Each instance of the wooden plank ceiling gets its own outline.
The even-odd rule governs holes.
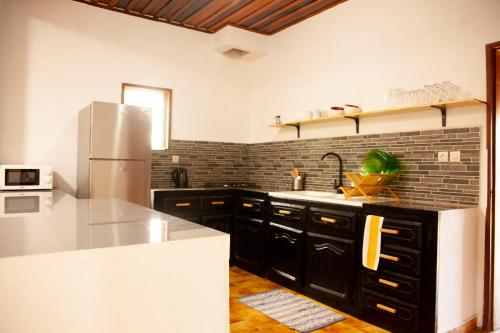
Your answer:
[[[176,25],[208,33],[213,33],[228,25],[237,27],[259,33],[269,35],[273,34],[347,0],[73,0],[80,2],[127,14]]]

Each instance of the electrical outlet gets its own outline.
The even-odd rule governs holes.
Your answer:
[[[173,155],[172,158],[172,162],[175,163],[179,163],[179,159],[180,160],[178,155]]]
[[[438,162],[448,162],[448,158],[449,154],[448,152],[438,152]]]
[[[454,152],[450,152],[450,162],[460,162],[460,151],[452,151]]]

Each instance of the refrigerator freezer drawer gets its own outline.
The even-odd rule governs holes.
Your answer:
[[[90,160],[90,198],[118,198],[150,208],[150,161],[130,161],[108,160]]]

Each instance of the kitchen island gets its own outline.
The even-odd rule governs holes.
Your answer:
[[[229,283],[228,279],[229,235],[168,215],[117,199],[98,199],[78,200],[60,191],[53,191],[44,196],[30,196],[28,200],[39,200],[36,213],[28,208],[23,212],[23,199],[10,203],[15,212],[10,216],[4,213],[0,218],[0,293],[2,297],[0,304],[0,332],[32,333],[83,332],[104,333],[121,332],[229,332]],[[20,198],[28,199],[21,193]]]

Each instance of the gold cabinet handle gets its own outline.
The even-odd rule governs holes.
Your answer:
[[[381,233],[396,235],[397,235],[401,232],[400,231],[395,229],[391,229],[381,228]]]
[[[178,207],[186,207],[191,206],[191,203],[187,202],[189,203],[176,203],[175,206]]]
[[[288,215],[292,214],[291,213],[291,211],[287,210],[278,210],[279,214]]]
[[[243,203],[242,206],[245,207],[252,208],[253,206],[253,204],[247,203]]]
[[[395,288],[398,288],[399,287],[399,283],[394,282],[380,278],[379,277],[378,281],[381,285],[382,284]]]
[[[211,205],[223,205],[226,203],[223,201],[213,201],[212,200]]]
[[[388,255],[386,254],[380,253],[380,258],[396,262],[399,262],[400,258],[395,256]]]
[[[396,309],[389,307],[379,303],[377,303],[376,306],[377,308],[390,313],[393,314],[394,314],[398,311]]]
[[[329,223],[336,223],[336,219],[335,218],[331,218],[325,217],[322,216],[320,219],[321,221]]]

